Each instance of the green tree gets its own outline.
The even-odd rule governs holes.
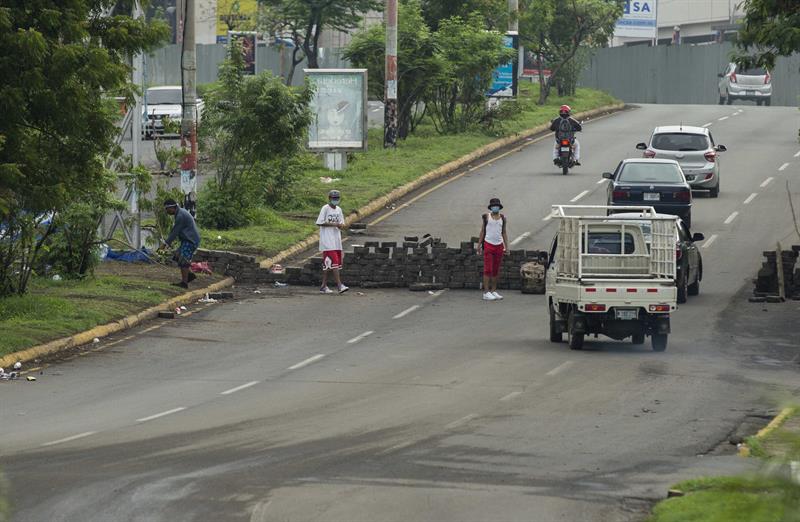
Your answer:
[[[470,13],[477,12],[482,16],[486,28],[505,32],[508,25],[509,16],[507,0],[422,0],[422,10],[426,22],[433,31],[438,30],[440,21],[456,16],[464,16]]]
[[[425,116],[425,105],[423,101],[430,92],[431,79],[439,75],[441,71],[441,60],[437,59],[435,41],[422,16],[419,0],[410,0],[399,5],[398,25],[398,136],[404,140]],[[384,95],[385,83],[385,24],[374,26],[354,36],[344,55],[354,66],[367,68],[370,80],[369,85],[372,96],[382,99]]]
[[[131,100],[134,88],[130,81],[130,57],[136,53],[152,50],[169,36],[166,24],[131,18],[133,0],[73,0],[69,2],[50,0],[6,0],[0,9],[0,184],[0,295],[25,292],[29,279],[56,220],[50,219],[51,226],[41,226],[42,222],[65,209],[71,202],[81,200],[107,183],[105,158],[114,148],[119,114],[106,103],[108,93],[122,94]]]
[[[773,69],[778,56],[787,56],[800,50],[800,3],[796,0],[747,0],[744,5],[745,15],[743,25],[739,32],[737,45],[740,51],[734,59],[743,67],[760,66],[769,69]]]
[[[428,111],[437,130],[442,133],[463,131],[480,120],[486,109],[486,92],[492,83],[492,73],[497,66],[514,59],[517,52],[503,46],[503,35],[499,32],[484,29],[484,18],[477,11],[466,18],[454,17],[441,21],[434,38],[437,44],[436,58],[439,63],[439,74],[429,79],[431,83],[430,93],[427,99]]]
[[[551,71],[550,77],[546,79],[540,66],[540,91],[539,104],[544,104],[549,96],[551,88],[563,72],[567,72],[562,88],[568,92],[574,90],[574,84],[577,74],[569,74],[569,67],[582,47],[606,46],[613,33],[615,23],[622,14],[624,0],[525,0],[522,6],[520,18],[520,31],[522,44],[529,50],[543,59]]]

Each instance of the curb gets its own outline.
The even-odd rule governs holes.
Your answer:
[[[517,143],[535,135],[549,130],[549,122],[507,137],[496,140],[481,147],[468,154],[444,164],[416,179],[411,181],[372,201],[353,212],[345,220],[345,224],[349,225],[376,213],[422,186],[444,177],[474,161],[503,148]],[[269,269],[273,264],[282,262],[296,254],[305,250],[315,244],[319,238],[318,231],[305,239],[271,257],[260,262],[261,268]],[[625,103],[604,106],[576,114],[575,117],[580,118],[592,117],[609,112],[616,112],[625,108]]]
[[[795,413],[796,409],[795,407],[786,407],[763,428],[757,432],[757,433],[754,437],[758,440],[762,440],[772,432],[781,426],[786,421],[788,417]],[[749,457],[751,452],[750,448],[748,447],[746,443],[743,443],[739,450],[738,455],[741,457]]]
[[[96,338],[101,338],[120,331],[131,328],[147,320],[155,318],[159,312],[166,308],[171,308],[192,302],[208,293],[217,291],[235,284],[233,277],[229,277],[202,289],[198,289],[179,295],[152,307],[113,322],[97,326],[91,329],[71,336],[58,339],[17,352],[12,353],[0,358],[0,367],[10,367],[16,362],[27,362],[64,350],[90,343]]]

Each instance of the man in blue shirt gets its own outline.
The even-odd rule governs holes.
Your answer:
[[[181,281],[172,285],[184,288],[188,288],[188,284],[196,278],[190,269],[192,258],[194,253],[200,244],[200,236],[194,219],[188,211],[179,207],[176,201],[172,199],[167,199],[164,203],[164,207],[167,214],[175,216],[174,224],[169,235],[161,248],[170,247],[171,243],[176,239],[180,239],[180,246],[175,253],[174,257],[180,269],[181,275]]]

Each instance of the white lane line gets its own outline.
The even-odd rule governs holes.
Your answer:
[[[318,354],[313,356],[294,365],[289,367],[288,370],[293,370],[298,369],[313,363],[325,357],[325,354]]]
[[[97,432],[94,431],[90,431],[57,440],[41,444],[42,447],[46,447],[68,442],[93,435]]]
[[[782,171],[784,170],[791,164],[787,162],[787,163],[782,164],[781,167],[777,170]]]
[[[718,118],[718,121],[723,121],[728,119],[730,117],[726,116],[723,116],[725,117]]]
[[[763,188],[767,186],[768,184],[772,182],[774,178],[772,177],[768,177],[765,181],[760,184],[760,187]]]
[[[393,316],[393,319],[398,319],[402,318],[420,308],[420,305],[413,305],[405,310]]]
[[[743,204],[747,205],[748,204],[754,199],[757,197],[758,193],[750,193],[752,194],[745,199],[747,200],[744,200]]]
[[[596,184],[601,184],[607,180],[604,178],[600,179]]]
[[[352,344],[356,343],[373,334],[375,332],[373,331],[367,331],[347,341],[348,344]]]
[[[714,122],[709,122],[707,123],[702,125],[702,127],[708,127],[714,124],[712,123]]]
[[[478,414],[472,413],[461,418],[446,425],[444,429],[452,429],[460,426],[467,423],[476,418],[478,418]]]
[[[739,213],[738,211],[734,211],[723,223],[727,225],[733,222],[735,220]]]
[[[153,415],[146,417],[140,418],[135,421],[140,423],[145,422],[166,416],[172,414],[182,411],[186,409],[186,407],[180,407],[169,410]]]
[[[585,196],[590,192],[589,190],[585,190],[579,194],[575,197],[570,200],[571,203],[575,203],[576,202]]]
[[[574,364],[572,361],[565,361],[565,362],[553,369],[546,373],[547,376],[554,376],[561,372],[565,370]]]
[[[702,246],[702,248],[706,249],[710,247],[714,242],[717,239],[718,235],[714,234],[708,238],[704,243]]]
[[[739,114],[737,111],[736,113],[734,113],[730,116],[738,116]]]
[[[517,244],[523,240],[528,238],[532,234],[529,232],[525,232],[510,242],[510,246],[513,246]]]
[[[517,397],[523,393],[522,391],[515,391],[510,393],[499,399],[501,401],[509,401]]]
[[[252,381],[245,384],[226,390],[220,393],[220,395],[228,395],[242,390],[253,386],[259,383],[259,381]]]
[[[798,151],[798,152],[794,154],[794,156],[795,158],[800,157],[800,151]]]

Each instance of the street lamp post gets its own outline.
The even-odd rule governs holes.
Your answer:
[[[385,89],[384,112],[384,148],[395,148],[397,143],[398,123],[398,90],[397,67],[397,40],[398,24],[397,15],[398,11],[397,0],[385,0],[386,33],[385,58]]]
[[[184,12],[181,66],[182,82],[182,102],[181,143],[183,154],[181,165],[181,189],[184,194],[184,207],[194,215],[196,211],[197,189],[197,117],[195,27],[195,0],[183,0],[185,8]]]

